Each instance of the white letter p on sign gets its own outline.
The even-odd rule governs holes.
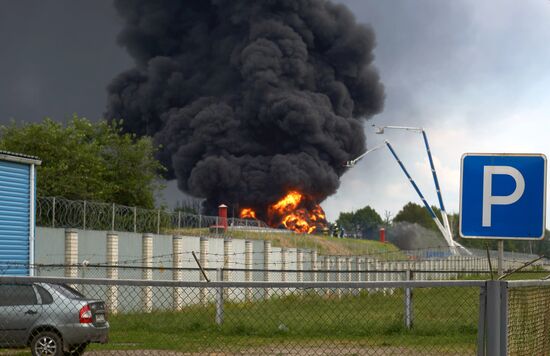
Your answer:
[[[525,188],[525,181],[523,176],[516,168],[509,166],[484,166],[483,195],[482,227],[491,227],[491,211],[492,205],[509,205],[514,203],[520,199],[524,192]],[[516,184],[516,188],[510,195],[504,196],[492,196],[492,175],[507,175],[512,177]]]

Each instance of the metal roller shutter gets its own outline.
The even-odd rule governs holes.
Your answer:
[[[11,162],[0,161],[0,275],[4,274],[15,275],[29,275],[29,269],[28,264],[30,260],[30,243],[29,239],[30,233],[30,165]]]

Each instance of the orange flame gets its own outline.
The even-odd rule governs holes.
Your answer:
[[[268,213],[270,224],[272,226],[281,224],[288,229],[301,233],[313,233],[317,228],[326,226],[326,218],[323,210],[319,205],[315,205],[314,208],[308,211],[306,208],[299,206],[309,199],[298,191],[290,191],[286,196],[268,208]]]
[[[313,203],[309,197],[297,191],[290,191],[287,195],[275,203],[267,207],[267,221],[270,226],[277,228],[281,226],[299,233],[305,233],[309,234],[326,227],[326,217],[322,208],[318,205]],[[240,217],[246,219],[257,219],[256,211],[250,208],[243,208],[240,212]]]
[[[243,208],[240,213],[240,218],[245,219],[257,219],[256,214],[256,213],[253,209],[249,208]]]
[[[296,191],[291,191],[283,198],[276,203],[270,206],[268,210],[273,210],[280,213],[289,212],[296,210],[302,199],[302,194]]]

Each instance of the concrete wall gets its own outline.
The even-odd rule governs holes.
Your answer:
[[[328,272],[312,272],[311,251],[306,249],[286,248],[286,264],[282,264],[282,248],[272,246],[266,256],[266,242],[261,240],[252,240],[251,266],[246,266],[245,240],[231,239],[232,248],[224,253],[224,237],[208,237],[208,252],[201,251],[201,237],[182,236],[181,269],[171,269],[174,263],[173,248],[173,235],[152,235],[152,257],[148,259],[143,256],[143,234],[118,231],[118,267],[96,266],[107,264],[107,231],[75,230],[39,227],[36,230],[35,257],[35,274],[39,276],[68,276],[88,278],[108,278],[109,270],[120,279],[139,279],[172,280],[176,278],[186,281],[200,281],[201,275],[192,252],[211,269],[223,268],[225,261],[229,261],[229,268],[241,269],[241,271],[225,271],[225,278],[231,281],[246,281],[246,275],[251,274],[251,281],[335,281],[392,281],[405,279],[405,270],[416,270],[414,279],[448,279],[457,277],[456,271],[488,270],[487,259],[474,256],[451,257],[435,260],[382,261],[364,256],[318,256],[316,270],[324,270],[325,260],[329,260]],[[110,301],[110,307],[115,312],[164,309],[174,308],[180,310],[184,305],[213,302],[215,295],[206,288],[179,288],[143,287],[139,288],[122,286],[113,287],[84,285],[79,287],[85,295]],[[239,301],[270,297],[273,291],[267,288],[252,292],[245,290],[225,290],[227,300]],[[209,280],[218,280],[216,270],[208,270]],[[355,291],[338,289],[333,291],[338,296]],[[388,293],[393,293],[392,289],[380,288],[373,291]],[[505,270],[514,267],[513,263],[506,261]],[[303,257],[300,270],[298,262],[299,251]],[[256,270],[250,274],[243,270],[250,268]],[[65,266],[67,260],[78,265]],[[290,289],[283,293],[295,292]],[[65,245],[66,237],[69,244]],[[66,246],[72,247],[65,251]]]
[[[62,265],[65,261],[65,229],[57,228],[37,227],[36,231],[35,256],[35,264],[40,265]],[[80,265],[86,260],[90,264],[105,264],[107,255],[106,246],[107,231],[77,230],[78,236],[78,255],[77,260]],[[172,235],[159,235],[153,234],[153,254],[152,265],[156,268],[153,274],[153,279],[172,279],[172,272],[168,269],[163,271],[162,268],[168,268],[172,267],[173,258],[172,253]],[[119,239],[119,266],[134,266],[138,267],[143,264],[142,247],[142,234],[127,232],[117,232]],[[182,236],[182,268],[198,268],[197,264],[192,255],[193,251],[199,258],[200,250],[200,237],[192,236]],[[208,268],[222,268],[224,264],[224,237],[209,237],[208,258]],[[231,268],[245,269],[245,240],[239,239],[232,239],[232,245],[233,253],[231,257]],[[252,269],[264,269],[264,242],[259,240],[253,240]],[[85,268],[79,267],[79,275],[85,277],[106,278],[106,268]],[[133,269],[119,268],[119,279],[142,279],[140,268]],[[273,247],[270,256],[270,269],[281,269],[281,248]],[[37,275],[62,276],[64,272],[62,266],[56,267],[42,268]],[[199,271],[183,271],[183,279],[187,281],[199,281]],[[296,249],[289,249],[289,269],[295,269]],[[232,280],[244,281],[244,272],[237,271],[231,273]],[[263,280],[263,272],[253,272],[253,280]],[[212,280],[216,279],[215,271],[209,271],[209,276]],[[276,277],[273,281],[280,280]]]

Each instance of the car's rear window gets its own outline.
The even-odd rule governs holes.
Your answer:
[[[87,298],[75,289],[67,285],[61,284],[51,284],[50,286],[57,292],[66,297],[70,299],[85,299]]]
[[[53,298],[50,293],[41,286],[39,285],[35,285],[36,288],[41,298],[42,304],[49,304],[53,303]]]

